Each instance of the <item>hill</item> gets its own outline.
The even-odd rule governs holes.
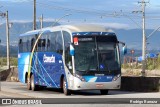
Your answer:
[[[142,30],[140,29],[131,29],[127,30],[123,29],[117,29],[113,30],[115,31],[119,40],[125,42],[127,44],[128,48],[132,49],[141,50],[142,48]],[[160,31],[158,31],[154,33],[147,41],[148,44],[147,47],[148,50],[160,50]],[[147,36],[154,30],[152,29],[147,29],[146,32],[146,36]]]
[[[140,29],[127,29],[129,30],[123,29],[116,29],[112,28],[117,35],[118,39],[126,43],[128,48],[136,50],[135,52],[140,55],[141,54],[142,44],[142,30]],[[17,55],[17,53],[18,47],[17,49],[18,37],[19,35],[28,31],[32,30],[32,22],[27,22],[23,23],[18,22],[14,22],[11,28],[10,29],[10,37],[11,53],[13,56]],[[147,40],[148,44],[147,46],[147,50],[152,50],[150,51],[158,52],[159,49],[160,51],[160,31],[157,31],[156,33]],[[2,42],[0,45],[1,45],[0,50],[0,55],[5,55],[6,51],[6,35],[5,24],[1,24],[3,25],[0,25],[0,38]],[[44,22],[44,27],[45,27],[53,25],[54,22]],[[152,29],[147,29],[146,31],[146,35],[148,35],[154,30]],[[37,23],[38,28],[40,28],[40,23]],[[59,25],[59,23],[56,24]]]
[[[19,35],[28,31],[32,30],[32,22],[23,22],[25,23],[19,22],[14,22],[11,28],[10,29],[10,45],[15,46],[17,46],[18,37]],[[0,25],[0,38],[2,42],[1,45],[6,45],[6,26],[7,25],[4,24]],[[52,26],[54,22],[44,22],[43,25],[45,27]],[[40,27],[40,23],[37,23],[37,29],[41,28]],[[55,24],[58,25],[59,25],[59,23]]]

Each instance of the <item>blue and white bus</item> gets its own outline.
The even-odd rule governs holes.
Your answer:
[[[126,51],[126,47],[124,43],[118,41],[115,33],[109,30],[102,26],[96,25],[60,25],[62,26],[49,27],[38,30],[30,31],[20,35],[19,38],[19,42],[18,65],[18,70],[19,80],[23,83],[27,83],[27,88],[30,90],[37,90],[41,87],[45,87],[58,88],[63,89],[64,95],[70,95],[72,89],[73,91],[80,90],[100,90],[101,94],[107,94],[109,89],[119,89],[121,85],[121,65],[120,58],[119,43],[122,43],[124,46],[124,54]]]

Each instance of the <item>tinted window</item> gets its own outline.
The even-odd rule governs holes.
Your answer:
[[[31,39],[31,50],[30,50],[31,52],[33,48],[35,43],[35,38],[33,36]]]
[[[56,52],[56,47],[55,49],[56,45],[56,41],[55,37],[56,39],[56,34],[54,33],[48,33],[47,44],[47,50],[52,52]]]
[[[23,52],[23,43],[22,39],[19,39],[19,52]]]
[[[27,36],[27,38],[25,35],[23,38],[22,36],[19,40],[19,52],[21,53],[26,52],[30,52],[31,50],[31,44],[32,46],[31,41],[31,36]]]
[[[62,36],[60,31],[56,32],[47,33],[43,34],[41,38],[39,39],[35,49],[35,51],[44,52],[46,51],[51,52],[56,52],[60,54],[64,53],[63,52],[63,47]],[[19,52],[31,52],[34,46],[37,36],[38,35],[30,35],[32,36],[23,37],[19,39]]]
[[[39,52],[43,52],[47,51],[47,47],[46,43],[47,45],[46,37],[47,39],[47,34],[42,34],[41,38],[38,40],[37,47]]]
[[[70,50],[69,48],[71,41],[71,37],[69,33],[65,31],[63,31],[64,44],[65,50],[65,63],[67,67],[70,71],[72,74],[72,60],[71,62],[72,58],[71,60]]]
[[[61,32],[60,31],[55,33],[56,39],[55,37],[56,41],[56,52],[60,54],[64,53],[63,52],[63,45]]]

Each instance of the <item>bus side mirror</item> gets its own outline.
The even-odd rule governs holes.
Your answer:
[[[68,67],[71,71],[72,69],[72,64],[70,60],[68,63]]]
[[[75,52],[73,45],[74,44],[70,44],[70,55],[73,56],[74,56]]]
[[[125,44],[123,47],[123,55],[127,54],[127,46]]]
[[[124,56],[126,53],[127,55],[127,47],[125,43],[120,41],[117,42],[120,44],[122,44],[123,48],[122,47],[123,52],[122,50]]]

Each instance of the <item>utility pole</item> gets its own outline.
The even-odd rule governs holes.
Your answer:
[[[0,40],[0,51],[1,49],[1,38]],[[1,50],[0,52],[0,59],[1,57]],[[0,68],[1,66],[1,60],[0,62]],[[1,80],[0,79],[0,81],[1,81]]]
[[[40,18],[39,18],[41,26],[41,30],[43,27],[43,13]]]
[[[9,33],[9,23],[8,19],[9,21],[8,16],[8,11],[5,12],[7,13],[0,13],[1,18],[2,17],[6,17],[6,37],[7,41],[6,39],[7,43],[7,69],[10,69],[10,46]]]
[[[6,13],[0,13],[0,16],[4,18],[6,15]],[[1,90],[1,83],[0,85],[0,92]],[[0,40],[0,45],[1,43],[1,38]],[[1,75],[0,77],[0,82],[1,80]],[[1,67],[1,63],[0,61],[0,65]]]
[[[6,31],[7,45],[7,69],[10,69],[10,47],[9,34],[9,27],[8,14],[8,10],[5,15],[6,17]]]
[[[142,30],[143,34],[143,38],[142,41],[143,39],[142,46],[142,73],[141,71],[143,78],[145,75],[146,61],[146,40],[145,27],[145,9],[146,3],[149,3],[144,1],[146,0],[142,0],[142,2],[138,2],[142,4],[142,26],[143,32]]]
[[[33,22],[33,30],[36,30],[36,0],[34,0],[33,11],[33,19],[34,17]]]
[[[1,74],[0,76],[0,92],[1,90]],[[1,38],[0,40],[0,46],[1,46]],[[1,66],[1,61],[0,63],[0,68]],[[1,53],[0,52],[0,54],[1,54]],[[0,56],[0,58],[1,58],[1,57]],[[1,48],[1,47],[0,47],[0,48]]]
[[[131,13],[138,13],[138,12],[142,13],[142,35],[143,33],[142,38],[142,69],[141,73],[144,78],[145,74],[146,62],[146,40],[145,27],[145,11],[146,3],[149,3],[144,1],[146,0],[142,0],[143,1],[137,3],[140,3],[142,7],[142,11],[134,11]]]

